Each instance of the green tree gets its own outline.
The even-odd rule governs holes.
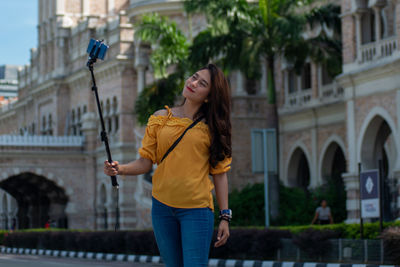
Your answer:
[[[135,107],[138,122],[143,125],[146,124],[148,117],[157,110],[161,108],[165,105],[173,105],[176,97],[181,91],[183,87],[184,79],[188,75],[187,62],[190,45],[182,31],[179,30],[175,22],[170,20],[166,17],[155,14],[144,15],[142,19],[136,26],[135,39],[152,44],[153,49],[150,58],[150,62],[155,74],[156,81],[144,89],[136,100]],[[169,67],[175,68],[173,70],[168,72]]]
[[[268,93],[268,99],[271,104],[276,104],[276,97],[274,65],[277,58],[283,55],[287,60],[292,61],[299,73],[307,57],[311,57],[314,61],[324,63],[328,68],[329,73],[334,76],[341,72],[340,17],[339,19],[340,7],[331,4],[307,11],[308,6],[313,0],[260,0],[258,5],[249,3],[245,0],[221,0],[217,1],[209,0],[185,0],[185,8],[188,13],[201,12],[205,14],[209,24],[208,28],[195,37],[193,44],[190,49],[190,54],[189,58],[192,63],[202,65],[212,59],[220,63],[226,71],[237,69],[242,71],[248,79],[258,79],[261,75],[260,70],[262,61],[267,61]],[[313,26],[317,23],[324,24],[335,31],[334,37],[327,36],[323,30],[317,37],[305,39],[303,35],[307,26]]]
[[[275,63],[277,59],[283,57],[294,64],[295,69],[299,74],[308,56],[314,61],[319,62],[326,66],[330,74],[334,76],[341,72],[340,18],[339,19],[340,7],[332,5],[323,6],[309,10],[312,0],[259,0],[258,4],[250,3],[246,0],[221,0],[217,1],[211,0],[185,0],[185,8],[188,13],[200,12],[205,14],[209,24],[208,28],[196,36],[190,49],[189,62],[194,65],[200,66],[211,60],[217,61],[225,70],[240,70],[250,80],[260,79],[261,75],[261,64],[266,61],[267,69],[268,93],[268,101],[273,107],[274,113],[269,115],[275,124],[276,132],[279,132],[276,99],[275,76]],[[317,22],[334,30],[334,36],[328,36],[323,30],[318,36],[306,39],[304,35],[308,27],[313,27]],[[278,182],[274,181],[275,186],[270,194],[279,194]],[[277,202],[280,198],[276,195],[269,197]],[[274,208],[278,209],[279,203],[275,203]]]

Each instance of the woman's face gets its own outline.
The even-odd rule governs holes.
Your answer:
[[[184,88],[182,94],[186,99],[188,99],[193,102],[199,103],[203,103],[207,98],[209,94],[211,85],[210,76],[209,71],[206,69],[202,69],[204,70],[199,70],[186,80]]]

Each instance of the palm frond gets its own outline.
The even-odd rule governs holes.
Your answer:
[[[179,30],[175,22],[169,20],[168,18],[160,16],[157,14],[151,14],[149,15],[145,15],[137,25],[135,34],[137,39],[141,39],[143,41],[151,43],[156,49],[151,53],[150,61],[155,71],[156,78],[166,77],[167,75],[166,69],[170,66],[181,62],[188,56],[189,50],[189,44],[185,36],[181,30]]]

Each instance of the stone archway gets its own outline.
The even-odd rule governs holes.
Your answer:
[[[346,172],[346,161],[344,153],[340,145],[335,142],[331,142],[326,149],[323,155],[321,167],[320,168],[321,172],[321,176],[323,184],[322,187],[325,193],[325,197],[328,201],[328,204],[331,206],[335,222],[341,222],[345,220],[347,215],[346,208],[346,192],[342,174]]]
[[[0,182],[0,187],[16,199],[18,206],[17,220],[19,229],[34,228],[43,228],[47,220],[51,220],[53,226],[60,228],[68,228],[68,222],[65,210],[68,200],[65,190],[46,178],[32,173],[26,172],[8,178]]]
[[[100,204],[101,220],[101,224],[100,224],[103,229],[106,230],[108,229],[108,216],[107,203],[107,199],[106,188],[104,184],[102,184],[100,191]]]
[[[3,223],[2,228],[8,230],[8,224],[9,220],[8,215],[8,206],[7,195],[5,194],[3,195],[2,204],[2,209],[3,213],[2,214],[2,219]]]
[[[362,140],[360,157],[363,170],[374,169],[378,169],[380,160],[382,164],[383,192],[383,216],[386,221],[394,219],[396,216],[397,210],[392,207],[396,207],[396,201],[397,197],[395,180],[393,176],[394,166],[397,160],[398,154],[392,128],[384,118],[376,114],[369,123],[366,129]]]
[[[298,147],[293,152],[288,165],[288,185],[291,187],[298,187],[307,190],[310,183],[310,172],[309,163],[305,154],[303,150]]]

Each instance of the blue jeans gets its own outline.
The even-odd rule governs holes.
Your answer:
[[[192,208],[188,209],[180,208],[174,208],[166,205],[153,198],[152,213],[152,218],[153,228],[160,253],[166,267],[193,267],[208,266],[208,258],[213,231],[214,218],[212,210],[208,208]]]

